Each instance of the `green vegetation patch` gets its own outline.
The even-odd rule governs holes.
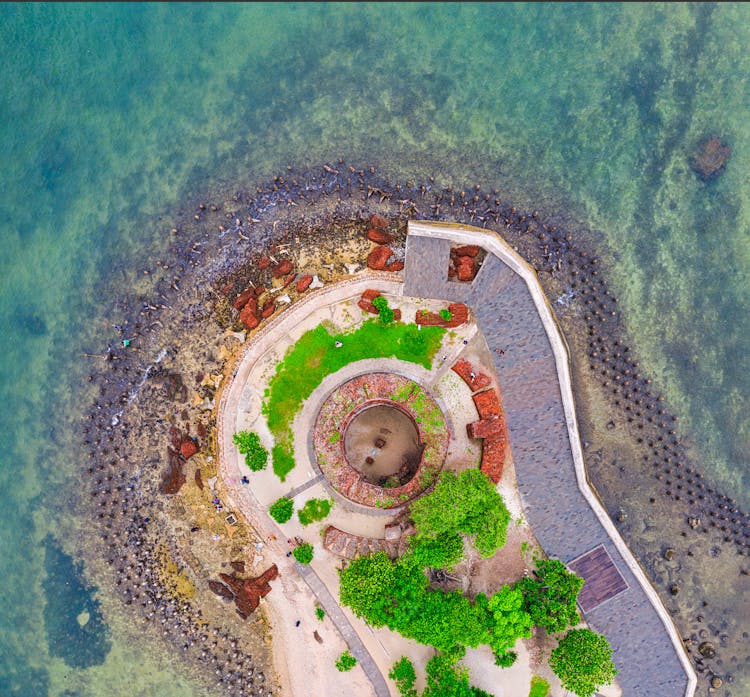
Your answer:
[[[265,469],[268,458],[268,452],[262,445],[257,433],[244,431],[240,431],[233,435],[233,441],[239,452],[245,456],[245,463],[251,471],[259,471]]]
[[[543,678],[539,676],[532,676],[529,697],[548,697],[550,684]]]
[[[294,548],[293,553],[294,558],[301,564],[310,564],[313,558],[313,548],[311,544],[307,543],[303,543]]]
[[[317,618],[319,621],[323,621],[326,615],[326,614],[325,610],[321,607],[316,605],[315,610],[315,614]]]
[[[328,515],[332,506],[332,502],[327,499],[310,499],[305,504],[298,512],[298,516],[301,524],[306,526],[314,522],[322,520]]]
[[[281,497],[270,506],[269,513],[274,520],[278,523],[285,523],[292,517],[294,505],[292,500],[286,497]]]
[[[549,664],[554,673],[559,677],[564,688],[570,690],[580,697],[591,697],[600,687],[611,683],[618,672],[612,661],[612,649],[604,636],[587,629],[573,629],[567,633],[552,652]]]
[[[335,664],[336,667],[339,671],[344,672],[351,670],[357,663],[357,659],[347,650],[342,653],[337,660]]]
[[[406,657],[402,657],[393,666],[388,676],[396,683],[401,697],[493,697],[486,692],[469,684],[467,668],[457,664],[455,659],[446,654],[437,654],[428,661],[425,668],[426,672],[426,688],[420,695],[415,688],[416,676],[413,664]]]
[[[517,585],[523,595],[526,609],[535,624],[543,627],[550,633],[563,631],[570,626],[576,625],[580,620],[575,602],[583,584],[583,579],[567,570],[565,566],[559,559],[538,559],[536,563],[535,578],[522,578]]]
[[[474,538],[474,544],[483,557],[488,557],[505,544],[507,525],[511,515],[491,481],[480,470],[465,470],[458,476],[450,471],[443,472],[433,491],[411,505],[411,517],[415,524],[417,538],[435,538],[445,534],[461,533]]]
[[[263,406],[269,428],[277,444],[273,450],[273,469],[282,481],[294,466],[291,424],[300,407],[326,376],[353,362],[365,359],[390,357],[417,364],[429,369],[442,341],[445,329],[438,327],[423,327],[420,331],[416,324],[392,323],[385,325],[377,318],[365,322],[355,330],[339,334],[331,334],[323,324],[305,333],[288,351],[284,358],[277,366],[276,373],[270,381],[266,399]]]

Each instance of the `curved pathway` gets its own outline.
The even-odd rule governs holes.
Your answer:
[[[610,640],[619,672],[617,679],[626,697],[692,697],[697,681],[673,623],[657,595],[588,484],[575,413],[567,349],[534,271],[497,235],[477,228],[409,221],[406,251],[404,295],[463,302],[470,306],[490,348],[501,389],[518,484],[527,517],[540,544],[549,556],[557,557],[586,578],[584,603],[578,600],[587,623]],[[482,246],[488,253],[473,283],[459,283],[447,280],[451,246],[468,244]]]

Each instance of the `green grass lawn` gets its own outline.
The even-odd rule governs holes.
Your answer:
[[[294,418],[304,402],[325,377],[350,363],[365,359],[391,357],[418,364],[429,370],[446,330],[439,327],[423,327],[420,331],[415,324],[394,323],[384,326],[377,318],[365,322],[358,328],[350,332],[332,335],[321,325],[305,333],[288,351],[284,358],[277,366],[276,373],[270,382],[263,408],[269,427],[277,443],[273,449],[273,469],[282,481],[294,466],[291,426]],[[343,345],[338,349],[335,345],[337,341]]]

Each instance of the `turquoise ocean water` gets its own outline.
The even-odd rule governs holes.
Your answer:
[[[89,587],[76,551],[90,530],[73,506],[83,464],[74,457],[75,386],[87,372],[85,350],[112,340],[114,317],[95,290],[103,277],[115,282],[131,259],[159,251],[173,211],[185,197],[215,183],[264,181],[290,163],[319,163],[339,158],[374,164],[395,176],[436,177],[439,183],[496,182],[539,208],[564,209],[604,239],[616,260],[611,272],[643,365],[668,397],[707,474],[748,508],[750,471],[750,330],[750,189],[746,176],[750,154],[750,7],[742,5],[585,4],[213,5],[19,5],[0,4],[0,405],[0,695],[188,695],[200,692],[165,659],[125,640],[107,595]],[[704,135],[720,135],[732,146],[732,157],[723,176],[705,184],[689,169],[688,155]]]

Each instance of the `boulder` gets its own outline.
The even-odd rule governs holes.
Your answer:
[[[208,585],[209,589],[218,596],[226,598],[234,598],[234,594],[232,590],[221,582],[214,580],[209,580]]]
[[[198,452],[198,447],[194,440],[190,438],[186,438],[181,442],[180,449],[180,453],[185,460],[187,460]]]
[[[220,576],[221,580],[233,593],[238,614],[245,620],[259,605],[260,598],[265,597],[271,590],[270,581],[278,576],[278,567],[274,564],[260,576],[254,578],[242,579],[236,574],[228,575],[221,572]]]
[[[472,258],[476,257],[479,253],[480,247],[476,245],[463,245],[455,248],[451,250],[457,257],[467,256]]]
[[[381,295],[380,291],[372,289],[366,289],[362,294],[361,298],[363,300],[372,302],[373,300]]]
[[[375,213],[370,216],[370,226],[374,228],[383,229],[387,229],[388,225],[388,221],[383,217]]]
[[[240,313],[239,319],[246,328],[250,330],[258,326],[259,322],[259,319],[257,315],[258,309],[257,298],[251,298],[246,304]]]
[[[468,256],[461,256],[457,258],[456,271],[457,279],[462,282],[467,282],[473,280],[476,274],[476,269],[474,259]]]
[[[404,270],[404,262],[400,260],[393,261],[385,267],[385,271],[396,272]]]
[[[387,245],[393,242],[394,238],[392,235],[384,231],[378,230],[373,228],[367,231],[367,237],[369,240],[378,244],[383,244]]]
[[[272,267],[271,271],[274,278],[281,278],[288,275],[293,269],[292,263],[288,259],[284,259]]]
[[[285,288],[287,287],[295,280],[296,276],[296,272],[293,272],[288,274],[284,280],[283,287]]]
[[[271,261],[269,257],[265,255],[262,255],[259,259],[257,264],[259,269],[263,270],[269,267],[271,263]]]
[[[370,269],[375,270],[382,270],[384,269],[389,258],[393,255],[393,251],[389,247],[382,245],[377,245],[369,254],[367,258],[367,264]]]
[[[312,282],[312,275],[308,274],[305,274],[298,280],[296,286],[296,290],[298,293],[302,293],[306,291],[309,287]]]
[[[731,148],[718,137],[710,137],[701,142],[691,158],[691,165],[694,171],[705,181],[712,179],[718,176],[723,172],[725,164],[729,159],[731,155]]]
[[[249,287],[238,295],[234,302],[234,308],[240,311],[246,304],[251,298],[255,297],[255,288]]]
[[[261,318],[265,319],[269,318],[274,312],[276,308],[276,303],[272,300],[268,300],[264,305],[261,314]]]
[[[168,447],[168,467],[163,475],[160,487],[161,494],[173,495],[177,493],[186,481],[186,477],[183,471],[183,463],[178,452]]]

